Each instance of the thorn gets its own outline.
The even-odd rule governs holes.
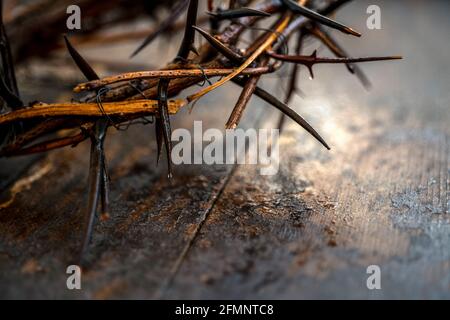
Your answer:
[[[231,61],[236,63],[241,64],[243,60],[243,57],[235,52],[229,48],[216,38],[204,30],[196,26],[192,26],[194,30],[198,31],[211,45],[214,48],[220,53],[230,60]]]
[[[293,12],[304,16],[312,20],[330,27],[340,31],[344,33],[359,37],[362,35],[351,28],[333,20],[327,17],[305,7],[299,4],[292,0],[281,0],[283,4],[287,7]]]
[[[195,39],[195,32],[192,26],[196,25],[198,9],[198,0],[190,0],[187,14],[185,31],[183,39],[179,50],[177,56],[176,60],[187,60],[193,44]]]
[[[162,129],[161,120],[160,118],[155,118],[155,127],[157,146],[157,165],[159,165],[160,159],[161,161],[163,142],[163,133]]]
[[[24,105],[20,98],[11,92],[5,82],[3,78],[4,77],[0,77],[0,95],[4,100],[9,107],[14,110],[14,109],[18,109],[24,106]]]
[[[256,86],[255,91],[255,95],[259,97],[265,101],[281,111],[293,120],[302,127],[322,144],[326,149],[331,150],[329,146],[325,141],[310,124],[293,110],[266,91]],[[241,86],[245,86],[245,82],[241,79],[235,79],[231,80]]]
[[[349,55],[329,33],[322,27],[317,26],[310,29],[311,33],[324,43],[329,49],[329,50],[333,52],[336,57],[343,58],[349,57]],[[364,72],[359,66],[355,64],[351,64],[347,63],[346,67],[349,72],[357,77],[363,86],[366,90],[370,90],[371,86],[371,82]]]
[[[64,35],[64,39],[68,50],[72,58],[80,70],[83,74],[88,80],[89,81],[98,80],[99,76],[97,74],[89,64],[79,53],[72,45],[66,35]]]
[[[104,213],[108,210],[109,202],[109,184],[104,151],[104,143],[109,122],[107,119],[96,120],[94,127],[95,132],[91,137],[91,151],[90,158],[88,202],[83,240],[80,252],[80,261],[83,261],[83,257],[87,250],[91,239],[99,198],[101,196],[102,208]],[[67,37],[68,36],[64,36],[65,42],[69,52],[72,58],[85,77],[90,81],[98,80],[99,76],[89,64],[71,44]]]
[[[362,34],[349,27],[346,27],[345,29],[345,33],[358,37],[361,37],[362,35]]]
[[[268,55],[273,58],[282,61],[301,64],[306,66],[309,68],[316,64],[345,64],[354,63],[373,62],[377,61],[398,60],[403,58],[400,56],[387,56],[377,57],[355,58],[318,58],[316,52],[309,56],[299,55],[285,55],[279,54],[272,52],[267,52]]]
[[[185,0],[180,2],[180,4],[174,7],[172,12],[169,17],[160,24],[158,28],[147,36],[147,37],[137,49],[131,54],[130,59],[134,57],[138,54],[150,44],[162,33],[169,29],[172,25],[175,20],[184,12],[188,5],[189,0]]]
[[[0,40],[1,44],[0,49],[1,65],[3,81],[4,81],[7,89],[20,101],[20,96],[19,89],[17,85],[16,73],[14,67],[14,60],[11,52],[11,48],[8,36],[6,32],[5,26],[3,20],[3,1],[0,1]],[[20,108],[24,106],[22,104],[16,108]],[[15,109],[15,107],[10,105],[11,109]]]
[[[238,125],[249,102],[250,101],[259,80],[260,80],[261,76],[252,76],[246,81],[238,100],[226,124],[226,129],[235,129]],[[267,60],[263,63],[266,64]]]
[[[89,180],[88,203],[84,226],[84,235],[79,256],[81,262],[87,251],[92,234],[99,198],[101,191],[100,192],[102,181],[102,173],[104,169],[101,160],[104,156],[103,149],[104,137],[103,135],[99,141],[92,137],[91,149],[91,153],[89,175]],[[98,130],[103,128],[97,128]]]
[[[215,18],[219,18],[219,14],[217,13],[212,12],[210,11],[206,11],[205,13],[210,16]]]
[[[170,118],[168,110],[168,105],[167,103],[168,99],[167,94],[170,81],[169,79],[160,79],[158,86],[158,98],[159,102],[158,104],[159,110],[159,114],[161,122],[164,141],[166,150],[168,165],[168,172],[170,179],[172,176],[172,160],[171,156],[172,150],[172,144],[171,137],[172,131],[171,129]]]
[[[197,56],[199,56],[199,53],[197,49],[194,44],[192,44],[190,50],[192,52]]]

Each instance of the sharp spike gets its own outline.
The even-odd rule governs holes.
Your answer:
[[[108,210],[109,202],[109,184],[104,151],[104,143],[109,123],[108,119],[102,119],[95,122],[94,129],[95,132],[91,139],[91,156],[89,174],[89,196],[86,217],[84,235],[80,253],[80,261],[82,261],[84,255],[87,250],[90,241],[95,218],[95,214],[97,211],[99,197],[101,197],[102,209],[104,213]],[[65,41],[69,52],[76,64],[83,74],[89,81],[98,80],[99,76],[89,64],[71,44],[67,37],[64,36]]]
[[[1,57],[4,75],[5,77],[5,81],[10,89],[15,95],[19,96],[19,90],[18,90],[13,58],[12,56],[9,38],[8,38],[4,24],[3,17],[3,0],[0,3],[0,23],[1,53]]]
[[[256,16],[257,17],[270,17],[271,15],[272,14],[266,12],[254,9],[243,7],[245,8],[234,9],[230,10],[226,10],[215,12],[205,12],[209,15],[213,17],[218,20],[235,19],[246,17]]]
[[[172,147],[171,135],[172,131],[171,132],[170,118],[168,110],[168,103],[167,105],[168,97],[168,89],[170,80],[166,79],[160,79],[158,86],[158,96],[159,104],[158,102],[159,111],[159,115],[162,122],[162,128],[167,157],[168,165],[168,176],[170,180],[172,176],[172,161],[171,157]]]
[[[300,68],[300,65],[294,64],[291,72],[288,90],[284,101],[286,105],[288,105],[293,96],[295,92],[299,92],[301,94],[300,90],[298,87],[298,80]],[[304,32],[300,31],[297,41],[295,52],[298,55],[300,55],[303,47],[303,43],[306,35]],[[282,132],[284,128],[286,116],[283,112],[280,116],[278,123],[277,128]]]
[[[275,97],[266,91],[258,87],[257,86],[255,90],[255,94],[262,99],[275,107],[281,111],[301,126],[309,133],[320,142],[323,146],[329,150],[331,149],[325,141],[308,122],[299,115],[285,104],[280,101]],[[240,79],[233,79],[233,83],[234,82],[241,86],[245,86],[245,82]]]
[[[193,28],[196,25],[198,9],[198,0],[190,0],[189,5],[184,36],[177,56],[175,60],[187,60],[195,39],[195,32]]]
[[[147,37],[137,49],[131,54],[130,58],[134,57],[138,54],[156,39],[159,35],[167,30],[172,26],[174,21],[185,11],[188,5],[189,0],[182,0],[174,7],[171,14],[161,23],[157,29],[147,36]]]
[[[345,64],[352,63],[373,62],[377,61],[398,60],[403,58],[400,56],[389,56],[377,57],[355,58],[325,58],[317,57],[316,51],[311,56],[297,55],[285,55],[279,54],[272,52],[268,52],[268,55],[275,59],[287,62],[302,64],[308,67],[311,67],[316,64],[338,64],[342,63]]]
[[[89,174],[89,184],[87,213],[85,217],[84,231],[84,235],[79,257],[81,266],[83,263],[83,259],[88,248],[91,238],[100,195],[101,194],[102,176],[104,169],[102,160],[104,156],[103,146],[105,137],[104,133],[106,132],[106,127],[96,126],[96,135],[92,137],[90,165]]]
[[[20,98],[11,92],[7,85],[2,77],[0,77],[0,95],[11,109],[15,110],[23,107],[24,105]]]
[[[160,118],[155,118],[155,128],[157,144],[157,165],[158,165],[161,159],[163,143],[163,134],[161,120]]]
[[[284,5],[294,12],[303,15],[312,20],[320,23],[340,31],[344,33],[359,37],[362,35],[358,32],[357,32],[351,28],[333,20],[327,17],[309,9],[299,4],[292,0],[281,0]]]
[[[327,46],[337,57],[344,58],[349,57],[349,55],[344,48],[342,48],[339,44],[324,28],[318,26],[311,29],[311,32]],[[366,89],[369,91],[372,85],[369,79],[362,69],[356,64],[351,64],[347,63],[346,65],[347,69],[350,73],[355,75]]]
[[[72,45],[66,35],[64,35],[64,39],[68,50],[72,58],[80,70],[83,74],[89,81],[97,80],[100,78],[97,74],[89,64],[81,55]]]
[[[103,154],[102,159],[102,180],[101,188],[102,210],[102,215],[104,216],[108,216],[110,207],[109,194],[110,192],[109,187],[110,183],[110,179],[108,173],[107,165],[106,160],[106,156],[104,155],[104,151],[101,153]]]
[[[315,79],[314,78],[313,66],[311,65],[306,65],[307,68],[310,74],[311,79]]]
[[[190,50],[192,51],[190,52],[192,52],[197,56],[199,56],[199,53],[197,49],[193,43]]]

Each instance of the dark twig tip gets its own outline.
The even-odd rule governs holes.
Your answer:
[[[346,27],[344,30],[349,34],[357,37],[361,37],[362,35],[362,34],[349,27]]]

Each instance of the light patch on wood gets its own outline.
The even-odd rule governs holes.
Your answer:
[[[29,190],[32,184],[40,179],[46,175],[52,168],[51,163],[47,163],[43,166],[30,175],[23,178],[15,182],[15,183],[10,190],[10,195],[11,193],[10,199],[1,204],[0,205],[0,210],[4,209],[10,206],[14,201],[17,195],[25,190]]]

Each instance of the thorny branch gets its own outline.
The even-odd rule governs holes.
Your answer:
[[[89,176],[89,193],[83,242],[81,248],[81,259],[87,250],[99,202],[103,213],[108,211],[108,177],[103,145],[109,127],[118,127],[125,123],[132,125],[132,120],[143,119],[150,115],[154,117],[159,162],[164,142],[167,155],[169,178],[172,178],[171,159],[171,134],[170,115],[175,113],[182,107],[197,100],[228,82],[233,82],[243,88],[225,128],[237,128],[251,98],[256,96],[273,106],[302,127],[326,148],[331,148],[313,127],[303,118],[287,105],[298,88],[298,74],[300,66],[306,66],[313,77],[312,67],[317,64],[343,64],[368,87],[369,81],[355,63],[402,59],[397,56],[358,58],[352,58],[323,27],[327,26],[349,35],[360,37],[360,33],[329,16],[350,0],[315,1],[311,0],[265,0],[254,4],[252,0],[228,1],[228,8],[218,7],[216,1],[207,0],[207,13],[211,28],[209,32],[198,26],[197,21],[200,13],[198,0],[170,1],[134,2],[131,12],[141,12],[144,7],[151,11],[159,4],[173,4],[173,11],[145,39],[132,55],[142,52],[153,40],[171,30],[175,20],[186,12],[184,35],[177,55],[172,62],[159,70],[149,70],[129,73],[100,78],[89,64],[66,38],[66,44],[70,55],[89,82],[78,84],[73,91],[86,93],[85,97],[76,103],[49,104],[39,103],[24,106],[20,98],[15,76],[10,44],[2,20],[0,27],[0,72],[0,95],[3,101],[0,107],[0,155],[5,157],[43,152],[67,146],[75,146],[84,140],[91,139],[91,156]],[[48,9],[40,13],[48,16],[47,29],[38,37],[49,51],[59,46],[54,38],[61,38],[53,27],[61,21],[61,13],[54,9],[51,1],[42,0],[41,6],[28,5],[20,10],[16,17],[9,17],[7,28],[10,27],[17,61],[23,61],[31,51],[41,55],[46,50],[23,50],[36,36],[36,31],[26,33],[25,41],[18,41],[17,32],[23,32],[29,24],[29,18],[43,7]],[[90,21],[86,32],[90,39],[103,38],[95,33],[114,23],[132,21],[133,17],[124,10],[115,10],[117,6],[127,6],[129,2],[122,0],[102,2],[91,0],[78,0],[88,10]],[[265,75],[277,72],[284,63],[293,63],[287,96],[281,101],[258,85]],[[310,55],[300,55],[306,38],[313,35],[327,46],[336,58],[318,57],[316,51]],[[210,84],[183,100],[169,100],[184,90],[202,82]],[[78,134],[54,137],[62,129],[78,129]],[[250,43],[242,41],[244,31],[254,29]],[[195,44],[196,31],[205,39],[206,43],[197,48]],[[296,40],[295,54],[288,53],[292,37]],[[47,141],[35,143],[37,138],[50,137]],[[271,21],[270,26],[259,27],[267,21]],[[214,83],[210,82],[213,77],[222,77]],[[129,34],[111,39],[122,40]],[[103,15],[104,11],[115,14]]]

